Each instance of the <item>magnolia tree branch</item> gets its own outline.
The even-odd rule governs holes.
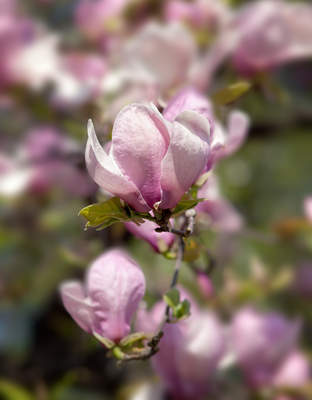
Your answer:
[[[178,282],[179,274],[184,256],[184,252],[185,248],[184,238],[189,236],[193,232],[194,226],[195,210],[186,210],[184,221],[182,225],[181,230],[170,229],[167,225],[167,230],[161,230],[164,231],[169,231],[176,234],[178,236],[177,239],[178,246],[177,255],[175,266],[172,278],[170,285],[170,289],[175,288]],[[136,354],[124,354],[122,361],[142,360],[146,360],[148,359],[158,352],[159,348],[158,347],[160,341],[164,334],[163,330],[166,323],[170,323],[171,319],[170,310],[170,306],[167,304],[163,318],[159,326],[157,334],[153,336],[151,340],[147,343],[147,347],[141,350]]]

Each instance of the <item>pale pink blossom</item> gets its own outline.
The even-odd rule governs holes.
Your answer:
[[[211,386],[212,378],[225,351],[224,332],[223,327],[216,316],[211,312],[200,310],[185,291],[181,291],[181,300],[188,298],[191,302],[191,316],[181,322],[174,324],[166,324],[164,328],[164,334],[159,346],[160,350],[152,359],[152,364],[157,373],[161,378],[164,384],[173,397],[178,399],[199,399],[208,392]],[[147,328],[157,330],[157,327],[160,322],[164,312],[164,303],[158,303],[148,312],[142,310],[138,317],[139,329],[146,331]]]
[[[170,0],[165,3],[165,16],[167,20],[171,22],[183,20],[193,25],[194,27],[199,28],[203,27],[212,31],[223,25],[228,18],[230,12],[224,2],[219,0],[196,0],[191,2],[180,0]]]
[[[138,225],[132,222],[125,223],[126,228],[134,235],[137,237],[147,241],[152,247],[155,251],[160,253],[169,250],[173,243],[175,239],[175,235],[169,232],[156,232],[155,230],[158,226],[157,224],[151,221],[145,221],[144,223],[138,226]]]
[[[202,296],[207,299],[211,299],[214,295],[215,292],[214,287],[212,281],[206,273],[202,271],[198,271],[196,274],[196,279],[198,287]]]
[[[312,15],[312,6],[305,3],[297,3],[293,4],[282,0],[261,0],[247,5],[239,10],[231,23],[230,27],[234,32],[237,31],[238,35],[233,56],[233,60],[236,67],[241,71],[245,73],[252,73],[265,70],[291,61],[308,57],[312,55],[312,41],[311,43],[312,31],[311,21]]]
[[[162,92],[178,86],[184,83],[188,78],[191,67],[196,57],[196,48],[195,43],[190,33],[181,24],[172,24],[162,25],[154,23],[149,23],[142,28],[127,45],[124,54],[124,63],[135,68],[138,71],[143,71],[150,74],[156,82]]]
[[[211,173],[202,187],[198,191],[198,198],[204,198],[205,200],[201,202],[196,206],[196,210],[199,215],[200,220],[204,225],[206,222],[214,229],[219,231],[233,233],[239,231],[243,226],[243,219],[235,208],[221,194],[216,176]]]
[[[163,113],[164,117],[170,121],[174,120],[178,114],[186,110],[192,110],[206,117],[209,121],[212,128],[210,137],[211,151],[210,157],[207,165],[207,169],[211,169],[214,164],[221,159],[230,156],[238,150],[244,142],[248,133],[249,123],[249,117],[243,112],[236,110],[231,111],[228,117],[227,126],[225,127],[219,122],[215,120],[212,105],[208,98],[204,96],[198,91],[190,86],[179,91],[168,103]]]
[[[112,135],[112,142],[109,152],[104,151],[97,138],[91,120],[88,125],[88,133],[89,137],[86,150],[86,161],[89,173],[98,185],[103,189],[121,198],[138,211],[148,211],[157,205],[160,209],[173,208],[180,199],[202,173],[208,161],[210,150],[209,142],[210,126],[208,119],[196,112],[187,110],[179,114],[173,122],[168,121],[162,116],[154,105],[136,103],[125,107],[119,113],[114,123]]]
[[[119,16],[122,12],[129,2],[129,0],[80,0],[75,10],[75,21],[78,27],[89,39],[98,40],[110,33],[109,25],[108,22]]]
[[[307,219],[311,222],[312,222],[312,196],[307,196],[304,200],[304,212]]]
[[[297,351],[299,350],[294,350],[284,361],[273,378],[273,385],[280,387],[298,387],[303,386],[308,383],[311,375],[311,367],[308,359],[303,352]]]
[[[231,344],[238,363],[242,370],[249,385],[256,387],[271,384],[275,375],[287,357],[291,354],[295,347],[301,326],[300,321],[296,320],[289,320],[279,313],[271,312],[263,313],[249,307],[247,307],[237,312],[232,323],[231,330]]]
[[[60,287],[61,294],[64,306],[75,321],[82,329],[91,334],[96,334],[118,343],[124,337],[130,333],[130,326],[131,320],[145,292],[145,278],[139,266],[124,252],[118,249],[114,249],[104,253],[95,260],[91,265],[87,273],[86,282],[84,285],[77,281],[71,281],[63,283]]]

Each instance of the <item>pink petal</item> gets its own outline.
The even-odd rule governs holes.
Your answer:
[[[116,118],[113,129],[112,138],[112,152],[113,156],[124,175],[128,177],[137,187],[140,191],[147,204],[151,207],[160,200],[161,196],[160,180],[161,174],[161,162],[167,150],[169,142],[169,134],[164,120],[161,115],[155,107],[142,104],[132,104],[123,108]]]
[[[165,245],[169,248],[173,243],[175,239],[175,235],[169,232],[163,232],[159,233],[154,230],[159,226],[157,224],[151,221],[147,221],[139,226],[132,222],[125,223],[126,228],[132,233],[136,236],[145,240],[153,247],[155,251],[160,252],[160,248],[159,247],[160,241],[163,241]]]
[[[209,100],[194,89],[189,87],[182,90],[175,96],[171,100],[166,107],[163,112],[163,116],[169,121],[173,122],[180,113],[187,110],[195,111],[207,117],[212,125],[213,119],[212,105]]]
[[[86,298],[82,285],[78,282],[74,281],[63,283],[60,288],[61,296],[63,303],[65,308],[79,326],[88,333],[92,333],[93,329],[93,325],[94,317],[90,300]]]
[[[85,156],[89,174],[100,187],[109,192],[123,199],[138,211],[146,211],[149,209],[142,197],[137,187],[127,177],[123,175],[112,157],[107,154],[100,144],[96,136],[92,121],[89,119],[88,126],[88,139]]]
[[[145,290],[145,279],[143,274],[138,266],[127,254],[120,250],[115,249],[105,253],[94,261],[88,273],[87,282],[88,294],[92,301],[95,318],[95,329],[99,334],[112,340],[117,341],[121,339],[129,333],[131,318],[144,294]]]
[[[173,123],[170,144],[166,155],[162,162],[161,186],[163,191],[163,195],[160,205],[161,208],[170,208],[174,207],[184,194],[196,180],[202,172],[207,163],[210,149],[209,144],[210,125],[208,120],[198,113],[191,111],[185,111],[179,115],[178,120]]]
[[[304,199],[304,212],[307,219],[311,222],[312,222],[312,196],[309,196]]]

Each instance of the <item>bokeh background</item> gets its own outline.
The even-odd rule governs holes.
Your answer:
[[[239,12],[246,1],[203,1],[203,9],[187,13],[187,8],[200,2],[184,1],[186,11],[174,13],[173,1],[139,0],[130,1],[38,0],[0,0],[0,217],[0,398],[11,400],[86,400],[142,398],[151,399],[157,394],[137,392],[142,385],[155,385],[158,381],[147,361],[118,366],[114,360],[106,358],[104,349],[92,338],[78,328],[61,304],[58,287],[63,280],[82,277],[90,262],[105,249],[116,245],[125,247],[140,264],[146,275],[148,290],[145,301],[152,305],[167,288],[174,263],[152,251],[148,244],[130,235],[121,224],[102,231],[84,230],[84,219],[77,214],[81,208],[100,199],[102,195],[86,172],[84,158],[87,119],[92,118],[103,141],[109,138],[114,117],[122,106],[132,101],[160,99],[162,105],[181,86],[188,84],[188,65],[194,62],[200,71],[224,31],[238,28],[227,21]],[[201,72],[204,93],[210,97],[218,90],[243,79],[252,83],[251,89],[232,104],[217,109],[216,113],[222,120],[234,106],[249,114],[251,123],[247,140],[237,153],[218,163],[216,170],[222,194],[235,207],[243,222],[239,229],[229,230],[210,223],[197,232],[214,265],[210,277],[213,288],[209,294],[200,289],[196,275],[185,265],[181,275],[181,284],[188,289],[202,306],[215,311],[226,326],[245,305],[253,305],[264,312],[273,310],[291,319],[300,318],[301,330],[297,345],[309,361],[312,354],[312,223],[304,209],[304,201],[312,192],[311,169],[312,126],[312,51],[307,56],[289,60],[254,74],[235,67],[232,56],[225,55],[213,70],[212,77],[208,79],[209,66]],[[261,393],[249,387],[238,367],[228,368],[221,381],[221,389],[212,398],[244,400],[249,398],[312,399],[309,380],[289,394],[275,397],[261,389]],[[145,33],[143,28],[151,22],[162,26]],[[183,32],[169,28],[174,23],[181,24]],[[148,59],[148,71],[143,70],[140,61]],[[208,261],[204,258],[197,262],[203,268]],[[312,29],[309,38],[312,47]]]

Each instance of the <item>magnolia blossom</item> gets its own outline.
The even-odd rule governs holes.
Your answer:
[[[89,39],[96,40],[101,39],[102,35],[106,35],[111,31],[109,22],[120,15],[123,10],[129,2],[129,0],[80,0],[75,11],[75,20],[78,27]]]
[[[307,384],[311,375],[311,367],[307,357],[301,352],[295,349],[284,361],[273,378],[273,385],[279,387],[299,387]]]
[[[174,120],[178,114],[186,110],[190,110],[195,111],[206,117],[209,121],[212,127],[210,138],[211,150],[209,161],[207,164],[207,169],[211,169],[216,162],[223,158],[231,155],[237,151],[243,143],[247,135],[249,126],[249,117],[244,113],[237,110],[230,112],[226,129],[220,122],[214,120],[213,108],[211,102],[199,92],[195,89],[191,87],[187,87],[178,92],[169,102],[163,112],[164,117],[170,121]]]
[[[255,72],[264,70],[290,61],[307,57],[312,56],[312,41],[311,43],[312,31],[311,21],[312,15],[312,6],[308,4],[300,3],[291,4],[282,0],[260,0],[244,7],[239,11],[229,27],[233,32],[237,31],[237,39],[233,56],[234,63],[239,70],[243,72]]]
[[[304,199],[304,212],[307,219],[312,223],[312,196],[309,196]]]
[[[198,198],[203,198],[206,200],[201,202],[196,206],[196,210],[199,215],[200,221],[204,224],[206,219],[214,229],[224,232],[234,233],[241,229],[243,225],[243,221],[242,218],[232,205],[224,198],[222,196],[220,192],[218,182],[216,176],[211,173],[203,186],[198,191]]]
[[[126,48],[124,56],[124,61],[129,65],[133,65],[139,70],[147,71],[155,79],[161,90],[166,90],[182,84],[187,80],[192,65],[196,56],[196,47],[193,39],[190,33],[180,24],[172,24],[162,25],[154,23],[149,23],[130,41]]]
[[[175,324],[166,324],[164,328],[164,335],[160,342],[159,351],[152,359],[152,365],[173,397],[179,399],[198,399],[207,393],[211,384],[212,377],[224,353],[225,348],[223,327],[214,314],[210,312],[199,310],[196,304],[186,292],[182,290],[181,295],[182,299],[187,298],[191,303],[191,316],[185,320]],[[163,303],[158,303],[148,312],[142,309],[138,316],[138,321],[139,329],[146,331],[153,329],[156,331],[159,324],[163,316],[165,307]]]
[[[156,206],[162,209],[173,208],[204,170],[209,158],[210,150],[210,125],[209,120],[199,113],[191,110],[182,111],[173,122],[167,120],[162,116],[154,105],[141,104],[137,103],[127,106],[120,111],[113,126],[111,145],[109,151],[105,151],[101,146],[97,138],[91,120],[88,125],[88,133],[89,137],[86,150],[86,163],[90,175],[101,188],[121,198],[138,211],[148,211]]]
[[[223,25],[229,16],[229,10],[223,1],[217,0],[196,0],[191,2],[183,0],[170,0],[165,3],[165,16],[168,21],[178,21],[183,20],[191,24],[197,28],[203,27],[212,30]]]
[[[138,226],[136,223],[130,222],[125,223],[126,228],[134,235],[147,241],[152,247],[156,252],[164,252],[168,250],[172,245],[175,239],[175,235],[169,232],[156,232],[155,230],[158,226],[157,224],[151,221],[145,221],[144,223]]]
[[[167,97],[169,91],[184,84],[188,79],[192,66],[196,58],[196,47],[193,39],[189,32],[181,24],[171,24],[163,25],[153,22],[145,25],[119,50],[119,54],[111,58],[110,70],[102,81],[101,88],[105,104],[105,117],[112,120],[122,107],[133,102],[150,101],[156,103],[160,98]]]
[[[130,326],[131,320],[145,292],[145,278],[139,266],[124,252],[118,249],[114,249],[100,255],[91,265],[87,273],[85,286],[77,281],[71,281],[63,283],[60,288],[63,303],[66,309],[75,321],[82,329],[91,334],[95,334],[113,341],[117,343],[130,332]]]
[[[2,0],[0,4],[0,50],[1,54],[0,67],[0,86],[10,83],[15,82],[14,62],[19,53],[32,39],[35,33],[35,27],[32,21],[24,17],[19,14],[16,2],[14,0],[8,1],[4,1]]]
[[[250,308],[244,308],[236,314],[232,323],[231,332],[231,344],[238,363],[243,371],[248,383],[252,386],[257,387],[264,385],[272,384],[274,377],[282,366],[284,361],[291,354],[295,347],[300,329],[300,323],[298,320],[290,321],[280,314],[272,312],[268,313],[262,313]]]
[[[84,170],[78,168],[74,163],[74,158],[71,156],[79,155],[79,147],[76,142],[64,137],[60,132],[49,126],[42,126],[29,131],[26,135],[24,140],[18,147],[17,154],[9,158],[2,156],[0,162],[0,194],[9,197],[15,197],[26,191],[36,194],[44,194],[52,188],[61,188],[64,192],[81,196],[87,196],[94,192],[96,187]]]

